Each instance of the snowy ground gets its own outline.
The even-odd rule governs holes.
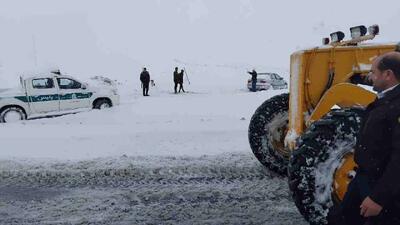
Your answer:
[[[190,157],[122,157],[81,161],[77,163],[65,162],[25,163],[27,162],[1,161],[2,167],[0,193],[0,224],[7,224],[277,224],[306,224],[295,208],[288,195],[287,182],[263,169],[250,153],[226,153],[214,156]]]
[[[0,224],[299,224],[306,224],[290,199],[286,180],[265,170],[252,155],[247,138],[248,123],[255,109],[267,98],[288,90],[272,90],[254,93],[248,92],[245,88],[247,76],[234,69],[213,69],[217,74],[198,69],[192,72],[191,86],[186,83],[187,93],[173,94],[169,76],[157,79],[156,86],[150,90],[150,97],[142,97],[135,81],[127,81],[120,85],[122,105],[103,111],[93,111],[53,118],[38,119],[11,124],[0,124],[0,215]]]

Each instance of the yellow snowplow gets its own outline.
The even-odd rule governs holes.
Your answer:
[[[371,83],[368,78],[372,62],[374,58],[386,52],[393,51],[399,48],[398,44],[376,44],[371,41],[379,32],[379,28],[376,24],[367,29],[364,25],[350,28],[351,39],[344,41],[344,33],[340,31],[332,33],[330,38],[323,38],[323,46],[296,52],[291,55],[289,94],[277,95],[265,101],[255,112],[250,122],[249,129],[249,140],[252,151],[260,162],[271,170],[283,175],[288,176],[290,189],[296,205],[301,213],[310,224],[328,224],[327,215],[331,206],[340,203],[347,189],[347,185],[354,176],[357,165],[354,163],[352,154],[360,124],[363,108],[376,98],[375,93],[370,91]]]

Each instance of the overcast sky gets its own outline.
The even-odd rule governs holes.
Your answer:
[[[362,24],[366,25],[379,24],[381,28],[381,34],[376,41],[400,41],[400,30],[398,24],[400,20],[400,4],[399,0],[381,1],[366,0],[362,1],[324,1],[316,0],[305,1],[228,0],[81,0],[0,0],[0,63],[3,68],[3,77],[11,76],[9,71],[16,71],[35,66],[57,66],[70,73],[87,73],[108,75],[117,77],[126,76],[136,76],[143,65],[156,72],[175,67],[173,59],[193,63],[262,65],[268,67],[289,68],[289,57],[292,52],[302,48],[320,45],[322,38],[337,30],[343,30],[349,38],[349,27]]]

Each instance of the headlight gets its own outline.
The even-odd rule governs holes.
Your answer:
[[[369,34],[372,35],[378,35],[379,33],[379,26],[377,25],[373,25],[369,27],[368,30]]]
[[[328,45],[330,41],[329,38],[326,37],[322,39],[322,44],[324,45]]]
[[[113,95],[118,95],[118,91],[116,90],[112,90]]]
[[[344,39],[344,35],[345,36],[343,32],[339,31],[335,32],[330,34],[330,35],[332,43],[337,43]]]
[[[365,26],[361,25],[361,26],[352,27],[350,28],[351,36],[352,39],[358,38],[362,36],[366,36],[365,35],[367,31],[367,28]]]

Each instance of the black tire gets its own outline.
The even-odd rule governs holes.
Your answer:
[[[352,151],[356,141],[356,136],[359,131],[362,111],[353,109],[339,109],[332,111],[321,119],[313,123],[304,133],[299,139],[297,148],[294,150],[290,159],[288,172],[289,180],[289,186],[296,205],[300,212],[308,222],[313,225],[328,224],[327,217],[330,208],[340,202],[333,195],[333,176],[345,155]],[[315,196],[318,196],[317,200]]]
[[[248,131],[248,135],[250,146],[255,156],[261,163],[272,171],[276,172],[282,175],[287,175],[287,166],[289,158],[289,153],[285,154],[284,151],[284,144],[283,142],[287,127],[288,121],[288,116],[289,94],[285,93],[285,94],[278,95],[271,98],[258,107],[251,119]],[[275,143],[280,143],[278,148]]]
[[[93,108],[96,109],[101,109],[108,108],[112,107],[112,104],[110,100],[108,99],[99,99],[95,101],[94,104]]]
[[[5,108],[0,111],[0,122],[3,123],[10,122],[12,121],[7,121],[7,115],[9,115],[11,113],[15,113],[15,115],[19,114],[19,120],[26,120],[27,116],[23,109],[19,107],[14,106],[10,106]]]

